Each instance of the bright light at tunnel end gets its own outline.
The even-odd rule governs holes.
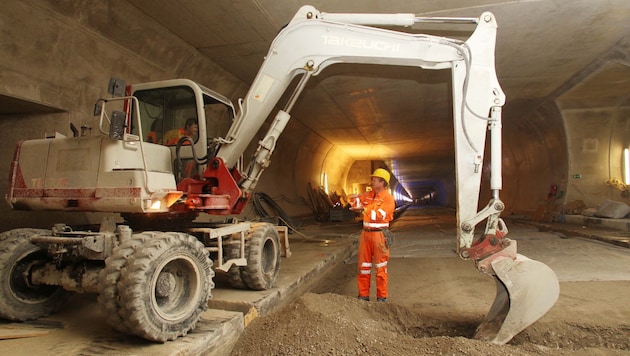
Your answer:
[[[395,191],[394,194],[394,198],[396,201],[413,202],[413,201],[414,200],[407,196],[402,194],[397,191]]]

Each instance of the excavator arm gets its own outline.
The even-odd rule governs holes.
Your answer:
[[[277,113],[266,135],[260,142],[254,158],[243,174],[238,186],[245,195],[253,191],[263,171],[269,164],[278,139],[290,119],[290,111],[310,77],[318,74],[334,63],[353,63],[416,67],[430,70],[451,69],[456,163],[458,231],[457,250],[465,259],[470,257],[475,225],[488,218],[487,233],[495,235],[503,205],[499,198],[501,187],[501,107],[506,101],[495,73],[494,58],[497,24],[493,14],[486,12],[478,18],[433,18],[417,17],[412,14],[337,14],[321,13],[311,6],[303,6],[275,39],[248,93],[240,103],[240,110],[227,135],[226,143],[220,147],[216,156],[228,170],[233,167],[296,76],[303,76],[284,108]],[[440,22],[477,23],[475,30],[466,42],[447,38],[388,30],[364,25],[410,26],[419,22]],[[486,135],[488,130],[491,136],[491,177],[490,186],[493,198],[483,211],[477,212]]]
[[[457,251],[461,258],[473,260],[478,270],[494,277],[497,285],[497,296],[486,319],[477,330],[477,338],[500,344],[506,343],[516,334],[543,316],[555,303],[559,294],[558,281],[553,271],[543,264],[516,253],[516,241],[505,238],[508,229],[500,218],[504,205],[498,196],[501,189],[501,110],[506,100],[496,76],[494,58],[497,24],[493,13],[485,12],[478,18],[424,18],[409,14],[332,14],[320,12],[311,6],[303,6],[289,23],[276,37],[248,93],[239,103],[239,112],[225,139],[204,173],[205,178],[221,182],[225,186],[217,191],[230,195],[231,212],[239,212],[270,160],[278,140],[290,118],[290,112],[309,79],[334,63],[352,63],[416,67],[428,70],[451,69],[452,85],[457,197]],[[427,35],[406,33],[371,26],[410,26],[418,22],[477,23],[473,34],[465,41]],[[278,111],[247,169],[236,174],[234,170],[242,154],[296,76],[302,77],[283,109]],[[491,200],[481,211],[477,212],[486,137],[490,131]],[[485,219],[486,225],[480,238],[474,239],[475,227]],[[231,183],[225,183],[229,177],[235,178]]]
[[[261,172],[267,164],[276,141],[290,117],[289,113],[309,78],[320,73],[328,66],[337,63],[353,63],[417,67],[425,69],[453,69],[454,118],[456,122],[466,121],[464,136],[472,152],[466,160],[468,167],[478,168],[481,163],[476,156],[482,156],[489,113],[492,107],[503,105],[505,100],[494,71],[494,46],[497,26],[493,15],[485,12],[480,19],[451,19],[451,21],[480,22],[472,36],[466,42],[440,37],[413,34],[354,24],[352,23],[370,23],[408,26],[426,19],[407,14],[394,15],[391,22],[384,21],[388,15],[374,14],[333,14],[321,13],[310,6],[303,6],[293,19],[276,37],[249,91],[240,104],[240,110],[227,136],[229,143],[222,146],[216,156],[222,159],[227,167],[233,167],[294,78],[302,74],[302,79],[284,109],[280,111],[264,139],[260,143],[260,150],[268,151],[258,157],[256,166],[245,172],[244,179],[240,185],[246,192],[254,189]],[[468,184],[478,192],[481,171],[477,169],[473,174],[477,181]],[[476,200],[468,204],[476,211]]]
[[[416,67],[431,70],[452,69],[453,93],[458,190],[458,215],[463,226],[473,226],[488,216],[478,216],[477,207],[486,134],[489,127],[493,128],[493,138],[498,138],[496,160],[493,165],[492,190],[498,192],[501,188],[500,155],[500,114],[505,98],[497,79],[494,67],[494,53],[497,25],[493,14],[486,12],[479,18],[428,18],[416,17],[412,14],[335,14],[321,13],[311,6],[303,6],[289,23],[276,37],[248,93],[240,102],[238,114],[226,137],[226,143],[221,146],[216,155],[228,169],[232,169],[295,77],[301,75],[301,80],[283,110],[279,111],[265,136],[260,142],[255,158],[244,172],[238,185],[245,195],[254,189],[262,172],[268,165],[277,141],[290,118],[290,111],[309,78],[320,73],[328,66],[337,63],[353,63]],[[478,23],[471,37],[466,42],[435,36],[414,34],[365,26],[365,24],[410,26],[417,22],[432,22],[437,21]],[[470,247],[473,239],[473,229],[461,229],[457,249]]]

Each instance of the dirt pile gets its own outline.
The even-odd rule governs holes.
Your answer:
[[[351,297],[334,294],[319,294],[307,293],[283,310],[272,315],[256,319],[249,325],[233,350],[233,355],[365,355],[411,355],[415,354],[430,355],[454,354],[461,355],[494,355],[537,354],[540,350],[532,349],[531,352],[521,347],[492,345],[467,338],[473,334],[478,321],[471,320],[457,324],[419,315],[404,307],[390,303],[363,302]]]

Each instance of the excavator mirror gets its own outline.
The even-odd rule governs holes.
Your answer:
[[[102,102],[103,101],[99,100],[95,103],[94,108],[94,116],[100,116],[100,115],[102,111]]]
[[[113,111],[112,113],[109,131],[109,138],[115,139],[122,140],[123,138],[126,125],[126,116],[124,112],[120,111]]]

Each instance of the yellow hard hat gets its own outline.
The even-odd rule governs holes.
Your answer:
[[[378,177],[384,179],[389,185],[390,179],[390,173],[386,170],[381,168],[376,168],[371,176],[374,177]]]

